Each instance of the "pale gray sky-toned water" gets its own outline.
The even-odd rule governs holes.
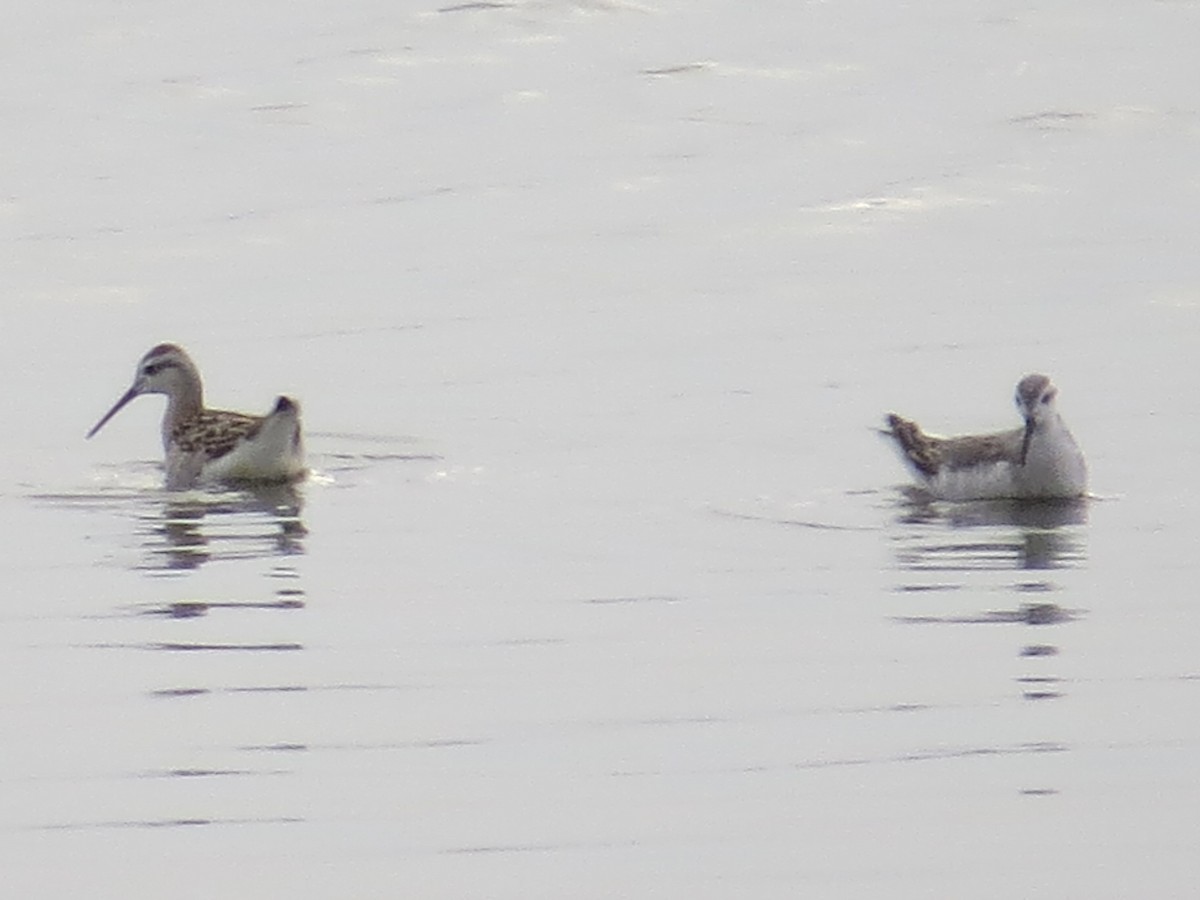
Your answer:
[[[1197,879],[1200,738],[1195,571],[1200,321],[1199,4],[924,4],[524,2],[443,6],[365,2],[303,6],[69,3],[12,10],[0,46],[0,242],[0,416],[9,424],[0,479],[0,747],[0,866],[13,896],[353,897],[1192,897]],[[942,432],[1015,426],[1011,387],[1029,370],[1053,375],[1064,415],[1089,457],[1094,498],[1062,511],[907,504],[901,466],[874,431],[891,408]],[[185,344],[202,369],[213,406],[265,412],[279,392],[302,401],[314,476],[292,493],[170,495],[160,489],[157,398],[136,400],[89,443],[82,436],[128,385],[140,354],[163,339]]]

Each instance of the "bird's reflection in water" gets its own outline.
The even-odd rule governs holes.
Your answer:
[[[1051,598],[1064,589],[1049,572],[1077,567],[1086,560],[1082,526],[1088,521],[1086,500],[1033,502],[995,501],[968,503],[940,503],[910,495],[900,509],[893,535],[899,569],[904,572],[903,583],[896,587],[908,608],[894,619],[905,624],[948,625],[1023,625],[1043,629],[1077,620],[1080,611]],[[1022,645],[1017,654],[1027,662],[1018,680],[1023,698],[1030,700],[1054,699],[1061,695],[1062,683],[1050,667],[1059,650],[1057,642],[1041,636]]]
[[[145,515],[140,531],[149,557],[141,569],[175,571],[195,569],[213,559],[245,559],[296,555],[305,552],[303,543],[307,532],[302,520],[303,496],[294,484],[247,487],[242,490],[208,494],[196,492],[169,496],[159,509]]]
[[[1084,556],[1075,527],[1087,522],[1087,505],[1084,499],[1045,501],[983,501],[967,503],[938,503],[916,495],[907,497],[897,521],[901,525],[929,527],[905,530],[900,537],[900,558],[903,569],[952,570],[1013,567],[1025,570],[1044,570],[1077,565]],[[954,540],[946,540],[939,526],[948,526],[954,534]]]

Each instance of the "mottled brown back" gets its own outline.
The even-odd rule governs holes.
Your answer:
[[[224,411],[206,410],[177,424],[171,433],[171,442],[181,450],[190,453],[202,450],[207,460],[215,460],[229,453],[240,440],[252,438],[260,430],[263,418]]]
[[[916,423],[891,413],[887,418],[889,428],[907,458],[918,471],[932,479],[943,468],[954,470],[989,462],[1008,461],[1018,458],[1023,435],[1022,429],[985,435],[970,435],[947,438],[926,435]]]

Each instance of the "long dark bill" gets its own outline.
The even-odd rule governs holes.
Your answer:
[[[1025,465],[1029,447],[1035,428],[1035,421],[1031,416],[1025,419],[1025,426],[1020,457],[1020,462],[1023,467]]]
[[[135,387],[131,387],[86,435],[86,439],[90,439],[119,411],[128,403],[139,394]]]

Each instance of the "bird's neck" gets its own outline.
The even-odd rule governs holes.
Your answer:
[[[203,410],[203,401],[202,388],[198,379],[188,379],[180,384],[179,388],[167,395],[167,405],[162,424],[162,433],[164,448],[169,447],[172,432],[179,424],[196,416]]]

